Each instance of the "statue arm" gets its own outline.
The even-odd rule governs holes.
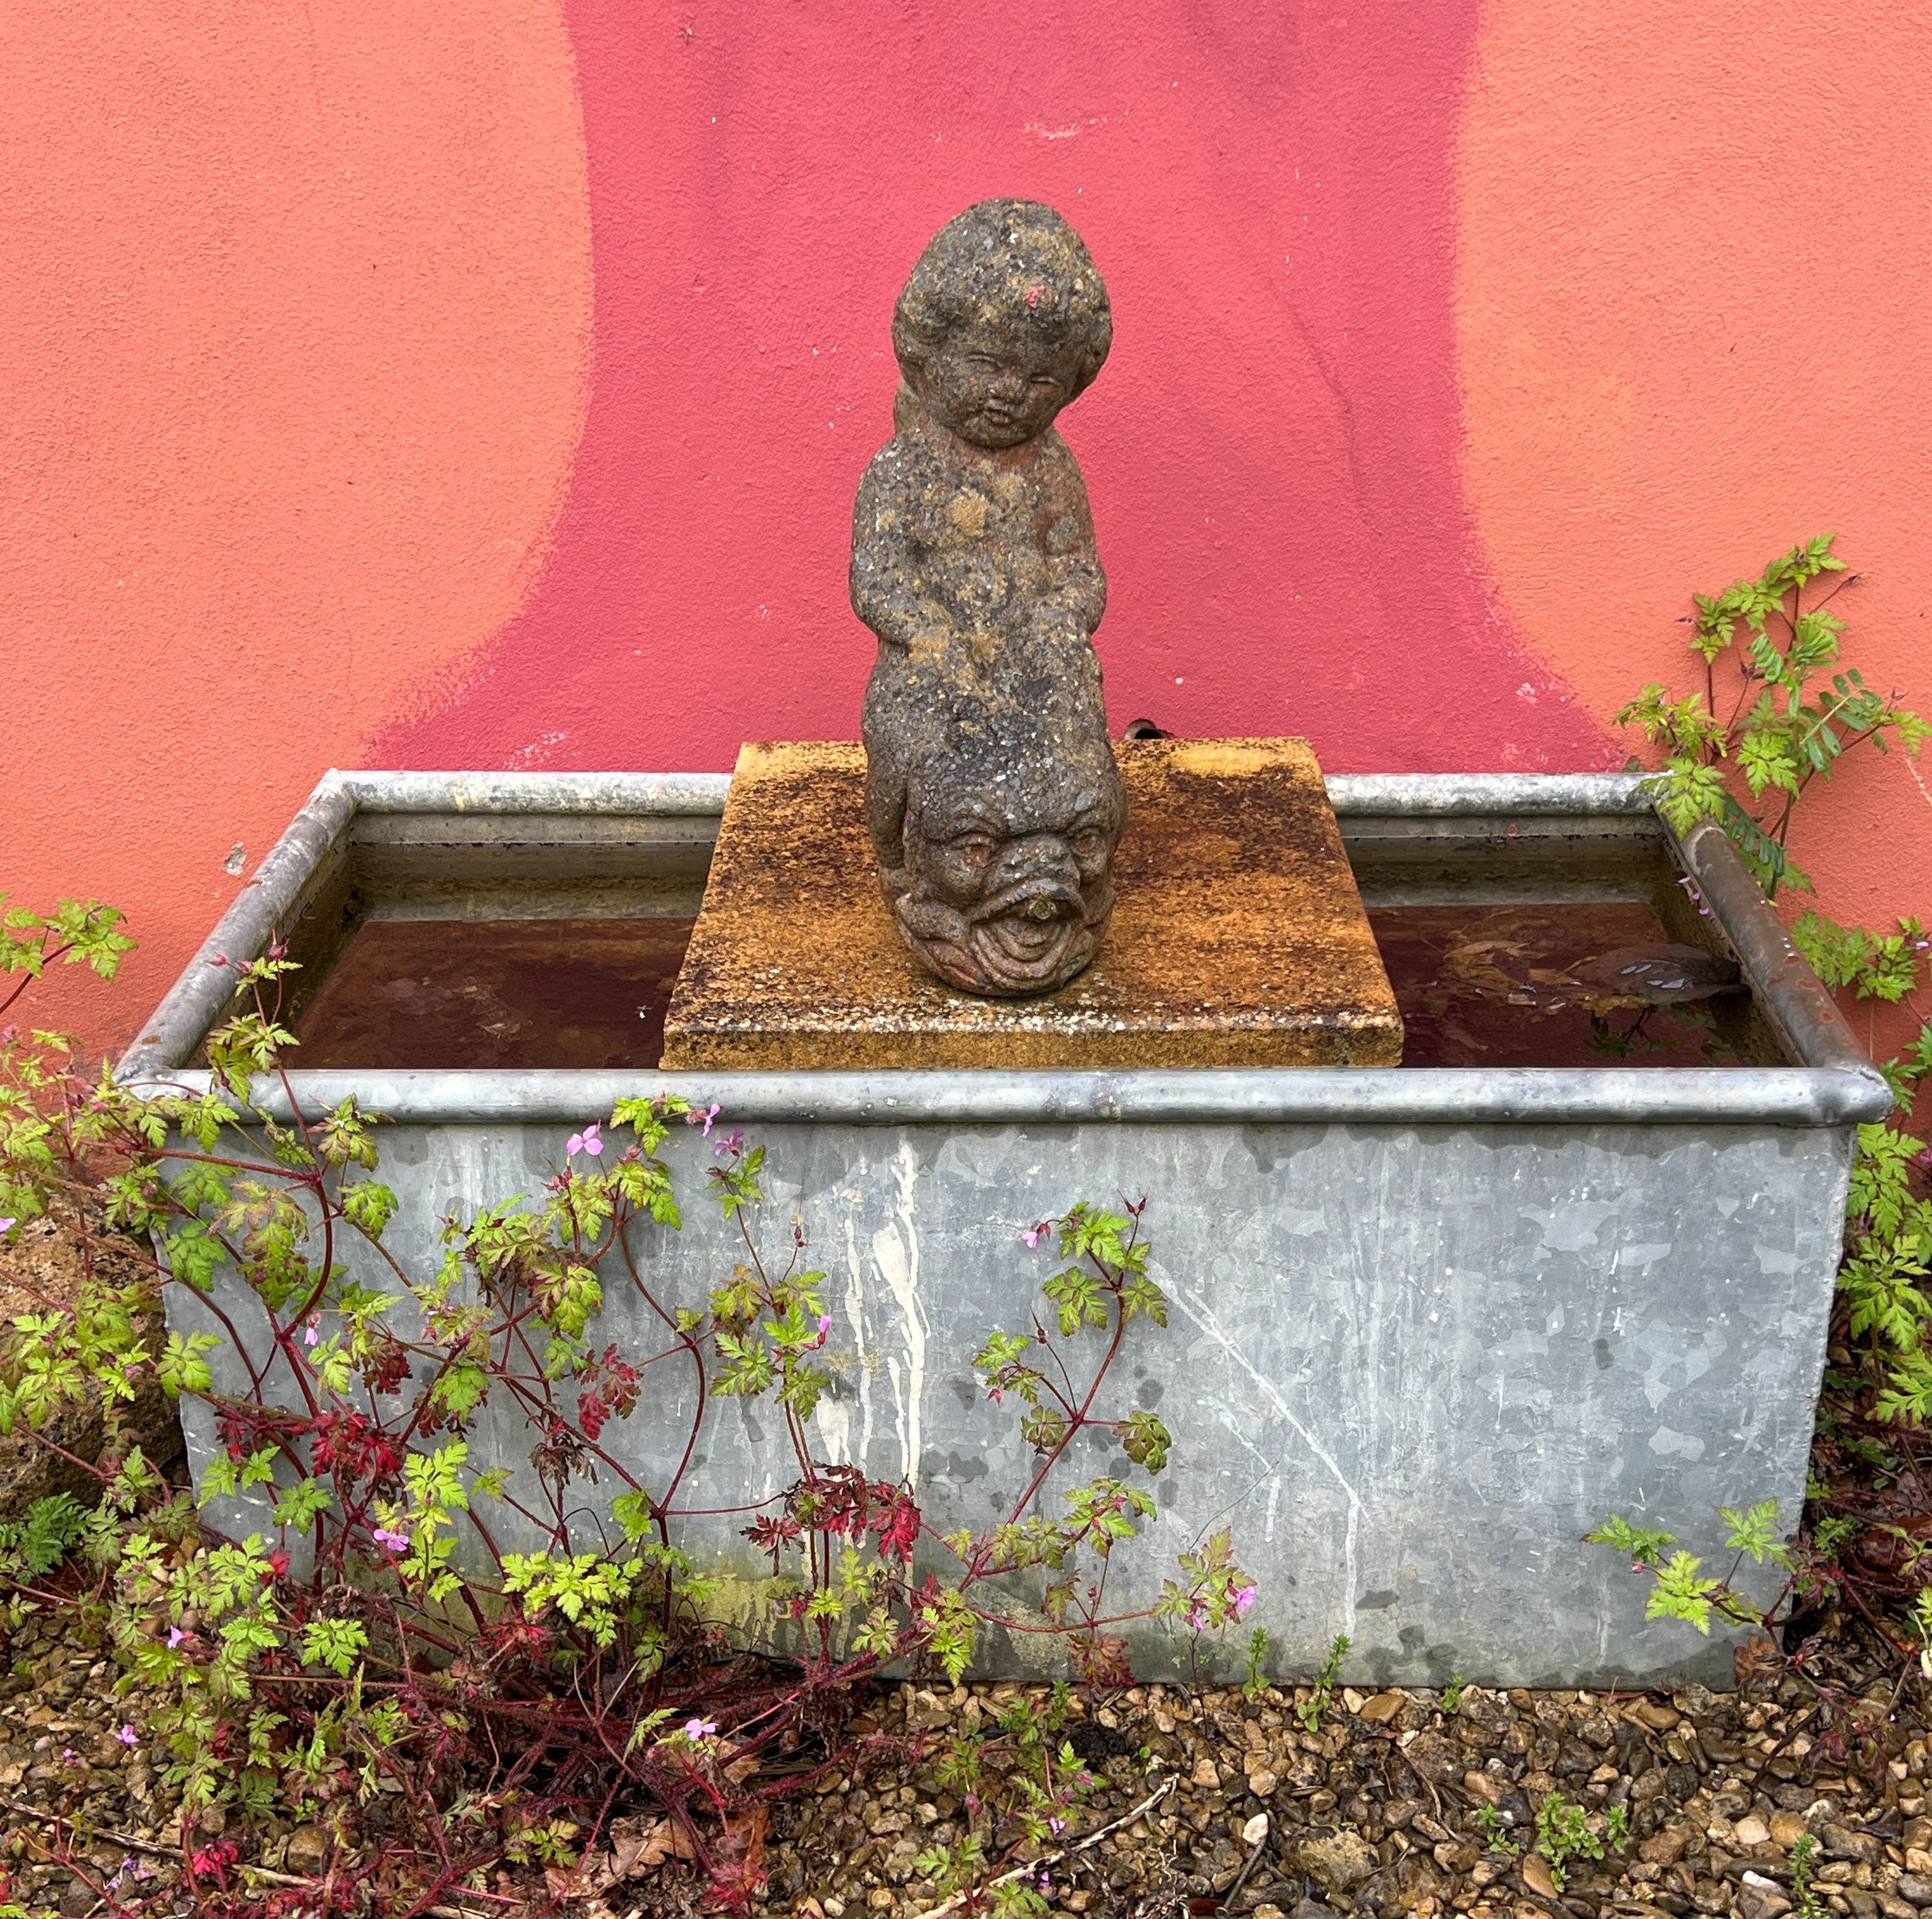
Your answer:
[[[949,631],[952,623],[943,607],[926,588],[916,549],[910,537],[913,488],[894,442],[874,457],[862,481],[855,504],[850,576],[850,598],[856,615],[886,644],[909,649],[916,640]]]
[[[1043,611],[1077,622],[1084,634],[1090,635],[1100,623],[1106,602],[1106,582],[1099,560],[1088,497],[1077,462],[1064,445],[1058,448],[1048,493],[1050,518],[1046,540],[1050,586],[1042,602]]]

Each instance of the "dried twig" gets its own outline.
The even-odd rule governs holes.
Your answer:
[[[105,1827],[92,1827],[89,1829],[99,1838],[130,1850],[163,1858],[178,1858],[181,1849],[157,1844]],[[44,1807],[38,1807],[4,1795],[0,1795],[0,1806],[31,1816],[38,1821],[61,1823],[63,1816]],[[82,1822],[68,1817],[64,1822],[78,1829]]]
[[[1131,1810],[1083,1837],[1074,1844],[1018,1866],[980,1887],[956,1893],[940,1904],[916,1915],[916,1919],[938,1919],[964,1906],[969,1899],[999,1885],[1038,1873],[1090,1849],[1102,1839],[1144,1817],[1176,1788],[1178,1776],[1171,1774],[1148,1798]]]
[[[245,1876],[276,1885],[313,1890],[319,1888],[322,1882],[290,1875],[244,1862],[238,1864],[236,1870]],[[432,1919],[489,1919],[489,1916],[477,1909],[439,1904],[420,1909]]]
[[[1222,1897],[1223,1910],[1232,1909],[1234,1900],[1241,1892],[1269,1843],[1273,1831],[1271,1820],[1264,1827],[1261,1836],[1254,1843],[1235,1880]]]

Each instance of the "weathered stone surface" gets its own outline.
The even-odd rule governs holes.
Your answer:
[[[892,334],[902,373],[892,439],[868,467],[855,505],[850,586],[853,606],[880,642],[864,704],[867,820],[900,935],[925,965],[957,988],[1003,997],[1060,987],[1092,961],[1112,909],[1110,865],[1124,823],[1125,794],[1108,742],[1092,635],[1106,597],[1082,475],[1052,421],[1098,373],[1112,337],[1108,296],[1083,244],[1060,215],[1033,202],[995,199],[970,208],[944,226],[922,253],[896,307]]]
[[[1411,1852],[1402,1855],[1394,1865],[1373,1875],[1358,1892],[1356,1909],[1406,1914],[1414,1911],[1426,1900],[1440,1902],[1449,1888],[1444,1877],[1424,1852]]]
[[[1869,1864],[1876,1864],[1883,1855],[1880,1843],[1870,1834],[1856,1831],[1836,1823],[1826,1824],[1822,1836],[1823,1849],[1828,1858],[1850,1860]]]
[[[1315,1831],[1284,1846],[1284,1859],[1292,1869],[1311,1876],[1331,1892],[1341,1892],[1376,1872],[1380,1864],[1378,1856],[1359,1832],[1346,1828],[1338,1831]]]
[[[700,916],[666,1020],[666,1067],[732,1069],[1393,1065],[1400,1060],[1401,1023],[1312,755],[1301,741],[1123,742],[1120,751],[1133,811],[1115,864],[1126,883],[1106,949],[1096,964],[1050,997],[1004,1000],[964,994],[932,976],[907,949],[867,876],[872,862],[857,803],[864,765],[859,748],[841,745],[748,745],[740,754]]]
[[[1688,1823],[1680,1822],[1641,1843],[1638,1849],[1639,1858],[1646,1863],[1664,1866],[1673,1865],[1681,1860],[1697,1834]]]

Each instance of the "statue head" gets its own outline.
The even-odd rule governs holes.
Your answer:
[[[962,991],[1000,997],[1047,992],[1066,982],[1091,961],[1112,913],[1111,862],[1126,820],[1124,788],[1104,735],[1086,741],[1037,715],[1020,713],[995,726],[958,729],[949,749],[921,755],[906,769],[898,861],[889,861],[885,886],[903,937],[929,970]]]
[[[902,395],[942,427],[973,445],[996,450],[1020,445],[1046,431],[1060,409],[1090,384],[1107,358],[1113,329],[1106,292],[1082,241],[1066,221],[1050,208],[1034,202],[1001,199],[976,204],[946,223],[924,250],[897,301],[892,334],[904,382]]]

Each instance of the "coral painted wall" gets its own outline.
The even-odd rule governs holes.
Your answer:
[[[1561,769],[1622,764],[1613,712],[1644,679],[1681,673],[1687,599],[1827,526],[1868,577],[1842,601],[1867,670],[1932,706],[1924,640],[1932,562],[1914,507],[1932,434],[1932,240],[1925,232],[1932,25],[1882,0],[1846,0],[1826,39],[1797,0],[1603,10],[1581,0],[1128,1],[998,0],[492,0],[439,12],[380,0],[172,0],[128,14],[32,0],[9,30],[0,226],[16,293],[0,312],[0,586],[8,601],[0,886],[31,901],[82,891],[126,906],[143,947],[88,1031],[107,1044],[143,1014],[254,862],[325,766],[724,768],[744,736],[851,736],[873,645],[844,599],[850,502],[863,463],[890,430],[890,304],[923,239],[961,205],[997,193],[1048,199],[1082,229],[1114,296],[1114,356],[1062,425],[1086,468],[1112,596],[1099,640],[1112,714],[1192,733],[1306,732],[1331,769]],[[1847,917],[1922,907],[1932,871],[1932,796],[1897,759],[1845,776],[1801,851]]]

